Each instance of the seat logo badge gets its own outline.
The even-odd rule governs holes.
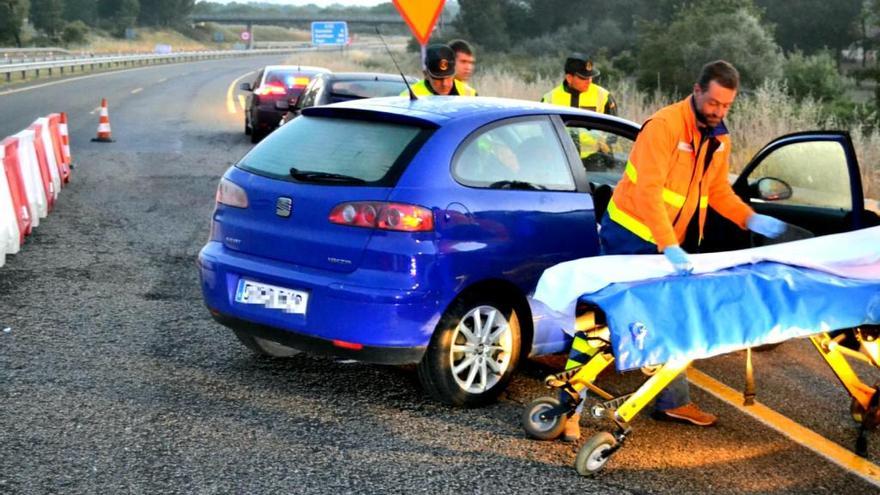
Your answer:
[[[276,208],[275,212],[278,216],[286,218],[290,216],[292,211],[292,199],[287,197],[279,197],[276,202]]]

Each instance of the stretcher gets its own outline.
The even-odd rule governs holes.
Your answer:
[[[593,418],[610,422],[612,427],[587,439],[576,456],[575,467],[580,475],[592,475],[600,471],[631,434],[633,420],[691,361],[742,350],[747,350],[745,404],[754,400],[754,386],[751,377],[751,348],[799,337],[809,338],[851,397],[850,412],[859,429],[855,451],[864,457],[867,452],[867,433],[880,425],[880,390],[862,380],[849,363],[853,359],[880,367],[880,227],[722,255],[727,261],[716,255],[695,255],[696,274],[689,277],[668,276],[669,269],[659,258],[654,269],[643,264],[656,256],[621,256],[578,260],[547,269],[534,296],[550,307],[576,316],[570,331],[582,332],[578,351],[588,356],[584,365],[546,377],[545,382],[555,395],[536,399],[526,407],[520,419],[528,436],[542,440],[557,439],[582,400],[580,391],[587,390],[585,411]],[[614,362],[618,371],[640,369],[647,377],[633,392],[615,396],[594,384],[597,377]],[[580,284],[577,274],[591,273],[588,281]]]

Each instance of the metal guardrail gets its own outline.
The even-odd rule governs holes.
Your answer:
[[[20,73],[22,78],[26,80],[28,72],[33,72],[35,76],[39,77],[41,71],[47,71],[49,75],[53,75],[53,70],[59,70],[62,75],[68,68],[72,74],[78,66],[83,73],[88,66],[92,71],[96,68],[128,66],[178,62],[222,58],[308,51],[338,51],[342,47],[321,47],[305,46],[307,47],[240,50],[204,51],[181,52],[166,54],[145,54],[113,56],[75,58],[47,61],[5,64],[0,65],[0,74],[5,74],[6,82],[11,82],[13,74]],[[353,48],[376,48],[373,43],[359,44]]]

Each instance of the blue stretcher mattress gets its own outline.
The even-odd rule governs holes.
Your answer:
[[[696,272],[689,276],[676,276],[662,255],[605,256],[571,261],[547,269],[538,284],[534,298],[556,311],[565,312],[572,319],[577,300],[594,304],[604,311],[609,328],[617,369],[621,371],[652,365],[706,358],[751,347],[803,337],[822,332],[880,323],[880,227],[854,232],[746,250],[692,256]]]

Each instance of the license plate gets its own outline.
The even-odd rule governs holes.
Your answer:
[[[244,304],[255,304],[293,314],[305,314],[309,293],[243,279],[239,280],[234,301]]]

